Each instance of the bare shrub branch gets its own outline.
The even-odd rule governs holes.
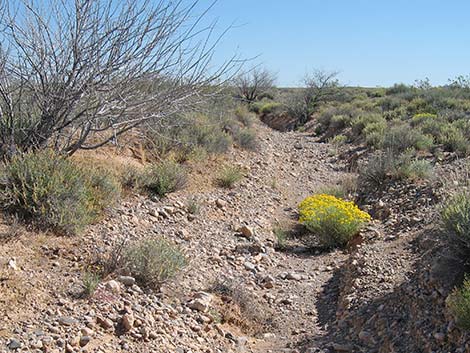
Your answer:
[[[249,72],[241,74],[235,78],[234,83],[238,91],[238,94],[241,99],[247,102],[252,102],[262,98],[262,95],[267,93],[274,85],[276,78],[274,74],[267,70],[263,69],[255,68]]]
[[[234,56],[218,67],[211,66],[214,51],[222,35],[215,35],[215,23],[204,25],[205,12],[201,15],[195,15],[197,0],[191,2],[163,0],[156,1],[52,0],[45,2],[38,0],[15,0],[2,4],[3,14],[0,19],[0,156],[10,156],[17,152],[49,146],[59,151],[71,154],[80,149],[94,149],[112,141],[118,136],[146,122],[151,123],[180,112],[200,102],[236,72],[241,62]]]

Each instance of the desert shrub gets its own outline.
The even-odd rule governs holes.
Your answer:
[[[446,300],[447,307],[456,320],[456,324],[463,329],[470,330],[470,278],[466,277],[461,287],[459,288],[455,288]]]
[[[377,122],[371,123],[365,126],[362,132],[365,137],[365,141],[367,145],[377,148],[382,145],[387,125],[385,121],[379,121]]]
[[[362,168],[358,178],[358,182],[361,187],[368,187],[379,188],[384,185],[385,181],[390,178],[391,174],[395,173],[396,167],[396,155],[389,151],[381,151],[372,155],[366,165]]]
[[[437,115],[436,114],[428,113],[420,113],[414,115],[411,120],[411,125],[414,126],[419,126],[426,122],[430,119],[436,119],[437,117]]]
[[[326,248],[330,248],[338,246],[345,246],[361,229],[365,225],[369,222],[371,218],[367,213],[360,210],[354,203],[337,198],[334,196],[323,194],[308,197],[299,204],[299,221],[311,232],[318,238],[320,245]]]
[[[283,249],[286,247],[286,243],[289,237],[289,234],[290,230],[285,225],[278,223],[279,224],[275,224],[272,230],[274,235],[276,239],[276,247],[279,249]]]
[[[268,114],[275,113],[279,111],[282,105],[280,103],[276,102],[266,102],[268,103],[264,103],[259,109],[259,113],[262,114]]]
[[[262,101],[258,101],[256,102],[252,102],[248,105],[248,109],[249,111],[254,113],[259,114],[260,112],[261,107],[266,103]]]
[[[2,167],[0,181],[0,203],[7,212],[16,214],[42,228],[51,229],[59,233],[71,235],[78,233],[88,224],[96,220],[104,208],[112,203],[117,197],[119,193],[119,188],[116,181],[108,174],[99,169],[93,171],[85,170],[70,160],[46,150],[41,152],[18,155]]]
[[[454,152],[462,156],[468,155],[470,151],[470,142],[460,129],[453,125],[449,124],[443,128],[442,134],[439,138],[445,149],[449,151]]]
[[[403,153],[400,157],[397,163],[398,167],[397,168],[398,177],[412,180],[423,179],[428,179],[432,174],[433,168],[430,162],[426,160],[416,158],[409,153]]]
[[[143,176],[142,186],[149,191],[159,196],[163,196],[167,194],[181,189],[186,185],[187,179],[187,173],[184,167],[172,160],[166,160],[158,164],[149,166]]]
[[[123,171],[119,177],[121,185],[126,189],[130,190],[139,188],[143,179],[143,172],[137,168],[132,166],[129,166]]]
[[[317,189],[315,193],[318,194],[324,194],[334,196],[341,199],[349,199],[353,193],[355,193],[357,189],[357,178],[350,176],[345,176],[339,180],[337,184],[325,185]]]
[[[386,95],[393,95],[409,93],[414,91],[414,88],[412,87],[402,83],[397,83],[399,84],[395,84],[391,87],[386,89],[385,92]]]
[[[355,119],[352,122],[352,130],[354,135],[356,136],[360,136],[363,132],[363,131],[368,125],[373,124],[386,124],[386,122],[384,118],[381,114],[372,113],[370,114],[364,114],[360,115]]]
[[[186,263],[185,257],[179,249],[163,239],[144,239],[129,245],[124,249],[120,261],[119,267],[122,272],[131,275],[141,284],[152,288],[157,288],[167,280],[176,275],[180,269],[184,267]]]
[[[160,158],[167,157],[170,153],[176,156],[176,159],[183,161],[190,159],[194,151],[202,148],[209,154],[225,153],[231,146],[231,138],[228,133],[229,127],[229,123],[236,123],[233,117],[225,119],[203,114],[188,114],[186,115],[173,117],[172,121],[165,121],[159,126],[153,126],[146,131],[148,149]]]
[[[332,144],[336,146],[340,146],[345,144],[346,143],[348,139],[347,136],[343,135],[339,134],[341,135],[336,135],[329,139],[328,142],[328,143]]]
[[[101,279],[100,275],[92,272],[86,272],[83,276],[82,282],[83,288],[83,295],[88,296],[86,297],[93,295],[101,280]]]
[[[450,246],[454,248],[457,252],[461,252],[465,255],[470,254],[470,193],[464,192],[455,195],[446,202],[441,213],[441,226],[443,234],[449,239]]]
[[[390,150],[394,152],[402,152],[408,149],[413,148],[420,150],[428,150],[433,146],[434,142],[433,137],[429,135],[424,134],[419,130],[414,129],[410,129],[409,124],[397,124],[399,125],[394,125],[385,131],[384,136],[381,147],[386,150]]]
[[[255,118],[251,112],[250,112],[246,106],[239,105],[234,111],[234,114],[237,120],[241,123],[246,127],[251,127],[253,124]]]
[[[239,130],[239,131],[234,137],[236,142],[241,148],[254,151],[258,148],[258,144],[256,132],[255,130],[247,128],[246,128]]]
[[[236,183],[240,181],[243,177],[244,176],[243,172],[241,168],[237,166],[226,166],[221,170],[216,178],[216,182],[218,186],[226,188],[233,188]]]
[[[201,205],[200,207],[200,202],[195,197],[191,197],[187,199],[186,204],[186,208],[189,214],[196,215],[200,213]]]

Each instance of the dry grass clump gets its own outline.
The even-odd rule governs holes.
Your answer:
[[[187,172],[185,168],[173,160],[166,160],[158,164],[149,166],[142,176],[141,184],[143,188],[161,197],[167,194],[184,188],[187,182]]]
[[[221,187],[226,188],[233,188],[237,182],[244,178],[244,174],[241,167],[235,166],[225,166],[219,173],[217,177],[216,178],[216,184]]]

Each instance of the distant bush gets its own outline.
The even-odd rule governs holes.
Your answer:
[[[116,180],[100,169],[90,170],[85,170],[70,160],[46,150],[14,157],[11,161],[2,167],[0,181],[0,203],[7,212],[16,214],[42,228],[51,229],[59,233],[70,235],[78,233],[87,225],[97,219],[103,209],[113,203],[119,195],[120,190]]]
[[[360,231],[363,226],[369,222],[371,218],[367,213],[362,211],[352,202],[345,201],[330,195],[321,194],[308,197],[299,204],[299,221],[318,238],[320,245],[326,248],[330,248],[338,246],[344,246]]]
[[[280,109],[281,105],[280,103],[276,102],[267,102],[269,103],[264,103],[259,109],[259,113],[262,114],[267,114],[274,113]]]
[[[240,181],[243,177],[244,176],[242,171],[240,167],[234,166],[227,166],[222,169],[222,170],[218,175],[216,179],[216,182],[218,186],[226,188],[233,188],[236,183]]]
[[[373,124],[377,124],[381,125],[386,124],[386,122],[384,118],[381,114],[371,113],[367,113],[360,115],[355,119],[352,122],[352,129],[354,136],[358,136],[362,135],[363,131],[368,125]]]
[[[409,125],[401,123],[397,125],[393,125],[385,131],[382,143],[381,148],[385,150],[390,150],[394,152],[399,153],[403,152],[408,149],[413,148],[420,150],[429,150],[433,146],[434,142],[433,137],[422,133],[420,130],[414,129],[410,129]]]
[[[169,193],[182,189],[186,185],[187,179],[187,174],[185,168],[179,164],[171,160],[166,160],[158,164],[150,166],[146,171],[143,176],[142,186],[149,191],[159,196],[164,196]]]
[[[442,135],[439,137],[441,142],[444,146],[445,149],[449,151],[454,152],[461,156],[467,156],[470,151],[470,143],[469,139],[465,136],[463,132],[454,125],[449,124],[444,127],[442,131]]]
[[[428,179],[432,174],[433,168],[430,162],[422,159],[418,159],[409,154],[405,153],[401,157],[400,155],[397,165],[397,172],[399,177],[411,180]]]
[[[421,125],[431,119],[436,119],[437,117],[437,115],[436,114],[428,113],[420,113],[414,115],[411,120],[411,125],[413,126],[417,126]]]
[[[121,271],[134,277],[140,284],[153,288],[159,288],[164,282],[177,274],[179,270],[183,268],[186,264],[186,259],[180,250],[163,239],[145,239],[136,242],[123,249],[122,257],[120,261],[119,267]]]
[[[456,195],[447,201],[441,212],[441,216],[442,232],[449,240],[450,245],[454,250],[463,254],[466,258],[470,253],[470,193],[464,192]]]
[[[467,277],[460,288],[456,288],[448,297],[446,301],[447,306],[454,317],[457,325],[461,328],[466,330],[470,330],[470,278]]]

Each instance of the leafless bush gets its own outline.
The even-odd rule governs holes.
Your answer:
[[[234,82],[239,94],[240,98],[245,101],[250,103],[255,101],[259,99],[262,95],[267,93],[274,85],[276,78],[274,74],[265,69],[256,68],[251,71],[246,73],[241,74],[235,78]]]
[[[146,122],[153,122],[172,115],[200,102],[234,74],[240,62],[233,57],[215,69],[210,65],[215,48],[221,37],[215,34],[215,25],[202,25],[207,10],[200,15],[195,14],[198,0],[188,2],[164,0],[153,1],[57,0],[20,0],[0,1],[0,140],[0,156],[10,156],[18,152],[50,146],[59,151],[71,154],[80,149],[93,149],[115,140],[120,135]]]

